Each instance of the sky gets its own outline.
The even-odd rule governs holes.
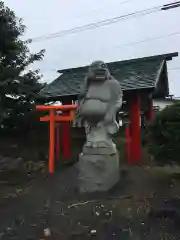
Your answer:
[[[180,52],[180,34],[169,37],[164,37],[172,33],[180,32],[179,24],[180,20],[180,8],[176,8],[171,10],[158,12],[136,18],[132,18],[99,28],[44,41],[31,43],[29,46],[31,51],[36,52],[42,49],[46,49],[45,58],[31,67],[34,69],[39,69],[43,75],[43,80],[49,83],[55,79],[58,75],[57,70],[88,65],[95,60],[102,60],[106,62],[110,62],[155,55],[174,52]],[[15,11],[16,15],[22,19],[27,28],[23,38],[26,39],[32,38],[78,27],[87,24],[149,8],[173,2],[175,0],[153,0],[149,1],[141,0],[55,0],[48,1],[40,0],[4,0],[6,5]],[[168,71],[170,90],[170,94],[180,98],[180,57],[177,57],[168,63]],[[155,38],[163,35],[164,38],[143,42],[144,39]],[[135,45],[133,42],[142,42]]]

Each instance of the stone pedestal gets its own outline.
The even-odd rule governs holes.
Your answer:
[[[112,154],[99,154],[81,153],[79,156],[79,161],[77,165],[78,171],[79,172],[78,179],[78,185],[80,193],[84,193],[102,191],[107,191],[111,189],[119,180],[120,176],[119,163],[119,157],[117,152],[116,152]]]

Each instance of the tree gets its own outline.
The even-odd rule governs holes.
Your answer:
[[[154,156],[156,161],[163,164],[168,164],[175,163],[180,164],[179,152],[180,132],[180,101],[176,102],[172,105],[167,107],[163,110],[158,113],[155,119],[151,125],[149,126],[149,130],[151,139],[150,150],[151,154]]]
[[[21,124],[26,115],[34,108],[36,96],[43,86],[44,85],[39,83],[41,76],[39,73],[39,70],[34,71],[26,69],[36,61],[42,60],[44,53],[44,49],[37,53],[31,53],[28,47],[30,40],[24,42],[21,38],[25,31],[25,26],[22,22],[22,19],[17,18],[14,12],[4,5],[4,3],[0,0],[0,122],[1,126],[11,125],[12,128],[16,128],[18,122]]]

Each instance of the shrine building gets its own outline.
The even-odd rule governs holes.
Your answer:
[[[161,99],[169,96],[169,86],[167,66],[167,62],[178,56],[177,52],[147,57],[122,61],[111,62],[107,63],[108,68],[113,77],[114,77],[119,81],[123,91],[123,105],[121,111],[128,113],[129,123],[129,130],[131,141],[130,149],[132,162],[138,162],[141,157],[141,136],[140,131],[141,113],[145,117],[146,121],[151,121],[154,115],[153,108],[153,99]],[[59,70],[60,76],[55,80],[44,88],[40,93],[40,97],[46,102],[55,101],[60,101],[64,105],[69,105],[76,101],[89,66],[84,66],[75,68]]]

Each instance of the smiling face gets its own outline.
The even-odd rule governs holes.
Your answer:
[[[108,69],[106,64],[102,61],[96,61],[92,63],[89,67],[89,73],[91,77],[95,80],[105,80],[107,79],[107,75]]]

